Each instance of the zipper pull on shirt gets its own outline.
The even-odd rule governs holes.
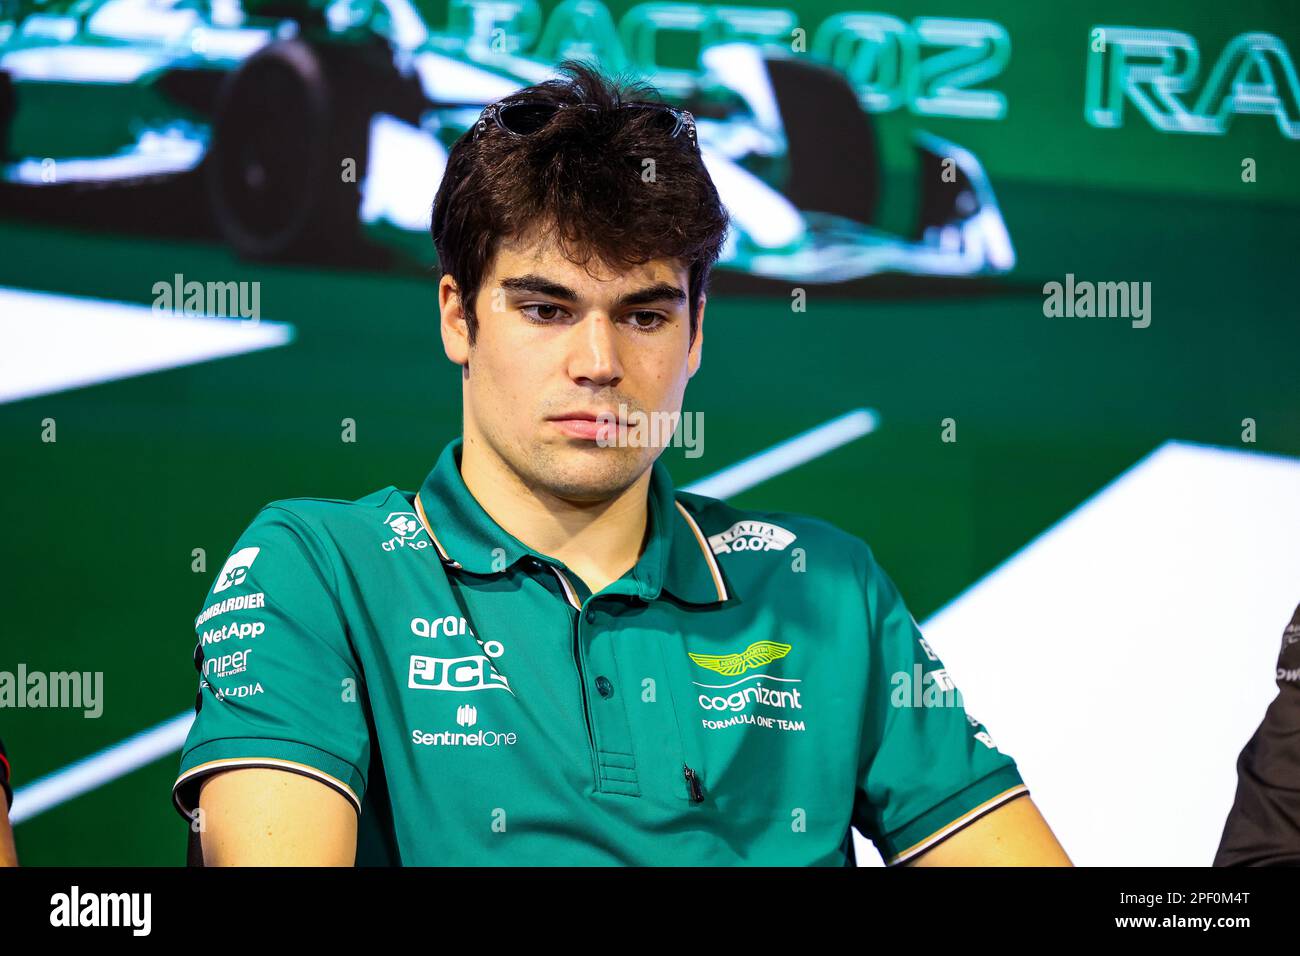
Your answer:
[[[684,775],[690,796],[691,801],[695,803],[699,803],[703,801],[704,797],[703,790],[698,775],[695,770],[684,764]]]

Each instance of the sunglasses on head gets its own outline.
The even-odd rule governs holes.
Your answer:
[[[481,134],[492,124],[512,135],[527,136],[543,128],[561,109],[570,108],[570,104],[559,104],[522,100],[506,100],[491,104],[484,109],[474,128],[474,136]],[[622,104],[621,109],[648,110],[662,130],[672,138],[683,134],[694,149],[699,152],[695,120],[690,112],[658,103],[633,102]],[[599,111],[600,107],[593,104],[576,104],[575,108]]]

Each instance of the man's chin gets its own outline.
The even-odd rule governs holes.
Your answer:
[[[594,442],[570,440],[548,448],[546,453],[538,455],[530,465],[535,481],[553,495],[573,502],[597,502],[607,500],[623,492],[634,483],[653,462],[644,458],[637,449],[608,447],[601,447]]]

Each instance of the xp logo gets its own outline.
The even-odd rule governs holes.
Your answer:
[[[513,694],[506,678],[495,669],[489,656],[478,655],[456,658],[437,658],[418,655],[411,655],[408,676],[408,687],[414,689],[425,689],[439,691],[464,692],[492,689],[501,689]],[[485,650],[493,644],[500,648],[499,643],[489,642]]]
[[[1122,127],[1125,101],[1130,101],[1158,131],[1224,136],[1234,114],[1272,115],[1283,137],[1300,140],[1300,81],[1285,43],[1274,35],[1258,32],[1244,33],[1230,40],[1211,69],[1197,97],[1192,101],[1198,80],[1200,54],[1196,38],[1180,31],[1099,25],[1091,30],[1087,65],[1084,114],[1088,123],[1099,128]]]
[[[226,561],[219,575],[212,593],[219,593],[231,587],[244,583],[248,572],[260,551],[260,547],[247,547],[234,552]]]
[[[477,721],[477,708],[472,705],[465,704],[458,707],[456,714],[456,720],[458,725],[465,727],[473,726]]]
[[[759,521],[739,521],[723,532],[709,536],[709,543],[713,553],[718,554],[736,551],[756,551],[783,550],[797,538],[795,534],[779,526]]]
[[[428,547],[430,543],[427,537],[421,538],[425,533],[422,526],[413,512],[390,513],[384,522],[394,536],[380,545],[386,551],[394,551],[400,548],[410,548],[418,550]]]
[[[725,676],[737,676],[751,669],[763,666],[787,655],[793,649],[791,645],[769,641],[759,641],[751,644],[742,652],[725,655],[708,655],[688,653],[689,657],[700,666],[717,672]]]

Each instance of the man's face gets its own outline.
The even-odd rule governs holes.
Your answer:
[[[546,236],[501,246],[474,302],[479,325],[471,348],[452,277],[444,276],[440,290],[443,340],[449,358],[464,367],[465,441],[482,443],[527,485],[571,501],[603,501],[628,488],[647,470],[671,438],[688,380],[699,367],[703,330],[703,302],[694,342],[690,335],[687,269],[675,260],[658,260],[618,271],[593,261],[586,268],[567,260]],[[619,431],[602,423],[625,420],[629,441],[619,442]]]

